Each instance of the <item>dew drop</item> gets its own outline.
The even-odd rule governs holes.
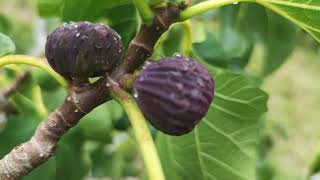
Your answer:
[[[88,36],[84,35],[80,38],[83,40],[87,40],[88,38]]]
[[[197,89],[193,89],[191,92],[191,96],[195,98],[197,98],[200,94],[200,93]]]
[[[94,46],[98,49],[101,49],[102,47],[102,45],[101,44],[97,44]]]
[[[39,157],[44,157],[44,155],[45,154],[41,153],[40,152]]]
[[[71,97],[69,95],[67,98],[67,101],[71,101]]]
[[[80,35],[80,33],[78,33],[77,32],[76,37],[79,37]]]
[[[171,72],[172,75],[178,77],[183,75],[179,72],[173,71],[172,71]]]
[[[198,78],[197,81],[198,85],[202,87],[204,86],[204,83],[202,79],[200,78]]]
[[[182,90],[183,88],[183,84],[182,83],[178,83],[176,86],[178,90]]]
[[[147,66],[153,63],[149,61],[145,61],[145,65],[147,65]]]
[[[156,29],[157,30],[161,29],[157,26]]]
[[[80,111],[77,109],[73,111],[76,112],[76,113]]]
[[[134,98],[138,98],[138,93],[136,91],[133,95]]]
[[[173,54],[175,55],[173,56],[178,57],[182,57],[182,54],[177,52]]]

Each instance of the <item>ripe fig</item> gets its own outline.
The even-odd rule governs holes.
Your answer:
[[[79,78],[98,77],[111,70],[122,52],[122,43],[119,35],[109,27],[99,24],[95,24],[87,22],[79,22],[77,23],[65,24],[59,27],[48,36],[45,51],[46,57],[49,63],[54,70],[67,79]]]
[[[138,76],[134,83],[134,96],[139,107],[151,124],[164,133],[171,135],[182,135],[188,133],[193,130],[196,125],[206,114],[213,98],[214,94],[214,82],[207,69],[195,61],[191,59],[183,57],[166,57],[146,67]]]

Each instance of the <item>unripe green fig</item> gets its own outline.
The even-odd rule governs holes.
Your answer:
[[[153,126],[164,133],[171,135],[182,135],[188,133],[193,130],[196,125],[206,114],[213,98],[214,94],[214,82],[209,72],[201,65],[192,59],[176,56],[178,57],[169,57],[163,58],[156,62],[146,67],[139,75],[134,84],[134,96],[140,109]]]
[[[65,24],[59,27],[51,33],[48,37],[45,49],[46,57],[51,67],[58,73],[67,79],[96,77],[101,76],[113,68],[121,53],[122,49],[122,44],[120,36],[113,30],[111,28],[101,24],[95,24],[87,22],[80,22],[76,23]]]

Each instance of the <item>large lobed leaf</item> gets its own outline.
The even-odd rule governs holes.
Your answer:
[[[256,0],[256,2],[267,7],[285,17],[289,19],[298,25],[311,34],[314,38],[320,42],[320,1],[318,0]]]
[[[256,144],[258,137],[259,120],[261,116],[267,110],[266,103],[269,96],[257,87],[253,82],[241,75],[237,75],[224,72],[226,73],[219,74],[215,77],[216,85],[216,93],[215,98],[205,118],[196,127],[192,133],[178,137],[168,136],[164,134],[159,134],[157,141],[158,149],[167,179],[182,180],[192,180],[196,179],[207,180],[230,180],[255,179],[256,148]]]

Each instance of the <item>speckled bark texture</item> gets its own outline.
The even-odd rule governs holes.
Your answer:
[[[50,35],[48,37],[45,50],[47,59],[52,68],[67,79],[78,78],[78,77],[82,78],[102,76],[105,72],[109,71],[113,68],[121,53],[122,49],[122,43],[119,35],[109,27],[101,24],[95,24],[87,22],[75,23],[65,24],[59,27]]]
[[[151,124],[164,133],[172,135],[181,135],[190,132],[201,119],[206,115],[214,94],[214,82],[207,69],[195,61],[194,60],[182,57],[171,57],[169,58],[164,58],[146,67],[139,76],[134,83],[134,95],[139,106],[144,114]]]

